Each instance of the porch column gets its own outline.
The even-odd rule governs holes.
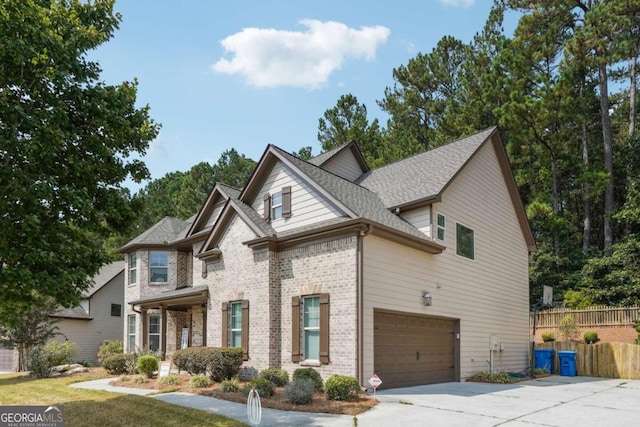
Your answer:
[[[141,310],[142,324],[142,350],[145,351],[148,349],[148,322],[147,309],[143,309]]]
[[[166,356],[167,330],[167,312],[166,308],[163,304],[160,308],[161,308],[161,322],[160,331],[161,345],[161,349],[163,358],[164,360]]]

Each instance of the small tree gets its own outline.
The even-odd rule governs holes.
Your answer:
[[[44,345],[50,339],[59,334],[58,327],[54,325],[59,322],[59,319],[54,319],[49,316],[56,311],[57,307],[53,299],[48,299],[38,305],[31,306],[31,311],[21,314],[19,323],[14,327],[8,327],[0,324],[0,345],[9,348],[16,348],[19,353],[19,371],[27,370],[27,358],[31,349]]]
[[[568,316],[563,317],[558,328],[563,341],[572,341],[576,340],[579,335],[579,330],[574,320],[571,316],[567,315]]]

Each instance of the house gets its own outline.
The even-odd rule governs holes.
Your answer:
[[[78,345],[79,350],[75,356],[75,360],[90,362],[97,365],[97,354],[100,344],[105,340],[122,340],[123,336],[124,319],[123,314],[125,265],[124,261],[117,261],[103,266],[93,279],[93,285],[82,295],[79,306],[59,311],[50,316],[60,320],[56,325],[60,334],[53,339],[60,342],[68,340]]]
[[[374,373],[383,380],[382,388],[462,380],[481,370],[519,371],[527,366],[529,349],[528,256],[536,247],[497,127],[374,170],[369,169],[356,145],[352,143],[305,161],[269,144],[245,187],[240,190],[217,183],[199,212],[187,221],[165,218],[120,249],[125,255],[126,348],[129,352],[139,347],[162,350],[169,357],[176,349],[193,346],[235,346],[243,348],[242,375],[249,376],[270,367],[292,371],[300,367],[314,367],[325,379],[334,374],[355,376],[364,386]]]

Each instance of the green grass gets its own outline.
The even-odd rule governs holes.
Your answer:
[[[0,378],[0,405],[64,405],[65,427],[113,427],[146,426],[152,427],[171,426],[225,426],[234,427],[247,425],[238,421],[208,412],[170,404],[148,397],[72,388],[67,385],[76,382],[98,378],[90,373],[80,376],[42,379],[30,379],[22,374],[2,374]]]

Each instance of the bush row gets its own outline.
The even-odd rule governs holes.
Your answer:
[[[232,378],[237,375],[242,364],[242,349],[237,347],[227,348],[203,347],[197,347],[178,350],[173,353],[172,360],[173,364],[180,370],[186,371],[192,375],[207,375],[213,380],[218,382]]]

